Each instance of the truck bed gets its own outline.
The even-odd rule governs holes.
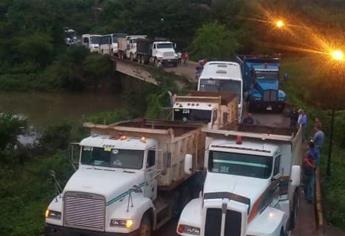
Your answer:
[[[193,173],[203,167],[203,161],[205,145],[205,135],[201,132],[202,124],[196,123],[187,124],[182,122],[155,120],[136,119],[134,120],[124,121],[108,125],[85,123],[83,127],[90,128],[91,134],[100,135],[108,135],[112,137],[120,137],[123,135],[130,137],[143,137],[155,139],[158,143],[158,157],[157,161],[158,169],[157,177],[159,189],[163,190],[172,190],[189,178],[184,172],[184,159],[186,154],[191,154],[193,158]]]
[[[142,137],[144,134],[149,137],[152,136],[162,136],[167,135],[172,138],[180,137],[187,133],[191,131],[200,129],[203,124],[195,123],[188,123],[176,121],[155,120],[138,119],[123,121],[115,123],[108,125],[85,123],[83,127],[89,128],[96,133],[111,135],[114,135],[118,133]]]

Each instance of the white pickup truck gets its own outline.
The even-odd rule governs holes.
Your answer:
[[[285,236],[294,227],[298,205],[298,191],[300,183],[300,170],[302,143],[301,131],[295,135],[276,128],[270,130],[263,127],[242,127],[244,131],[204,130],[206,136],[205,167],[207,171],[203,190],[198,199],[194,199],[186,205],[180,217],[177,228],[177,234],[185,236],[225,236],[229,235],[236,236]]]
[[[91,129],[91,135],[80,142],[80,156],[78,169],[69,180],[62,192],[52,200],[47,209],[45,235],[113,235],[131,235],[150,236],[152,231],[158,229],[183,209],[184,205],[191,199],[192,178],[196,171],[203,167],[204,137],[201,133],[201,125],[162,121],[133,120],[109,125],[97,125],[88,123],[83,126]]]

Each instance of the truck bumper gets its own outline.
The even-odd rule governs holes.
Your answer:
[[[81,229],[68,228],[66,227],[48,224],[46,224],[45,227],[44,236],[137,236],[139,232],[135,231],[127,234],[125,233],[104,232],[100,232],[87,230]]]
[[[254,111],[276,111],[280,112],[284,110],[285,106],[285,102],[273,102],[255,101],[249,101],[249,110]]]
[[[178,60],[176,59],[163,59],[162,61],[162,65],[166,66],[169,65],[177,66],[178,62]]]

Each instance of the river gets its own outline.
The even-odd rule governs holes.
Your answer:
[[[122,107],[121,94],[75,93],[54,93],[32,92],[0,92],[0,112],[9,112],[22,115],[28,118],[28,123],[39,129],[49,126],[48,125],[65,121],[73,121],[75,122],[82,121],[83,117],[93,113],[105,111],[112,111]]]

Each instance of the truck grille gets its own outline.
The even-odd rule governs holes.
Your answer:
[[[105,200],[104,196],[99,195],[95,194],[80,192],[66,192],[63,199],[64,204],[63,215],[64,226],[75,228],[86,229],[97,231],[105,231]]]
[[[165,57],[174,57],[175,53],[174,55],[174,52],[164,52],[163,55]]]
[[[264,90],[263,100],[266,102],[273,102],[277,101],[277,95],[278,95],[276,90],[266,90],[265,92]]]
[[[224,235],[229,236],[240,236],[241,234],[241,221],[242,216],[240,212],[238,212],[231,210],[227,210],[226,214],[225,227],[225,231]]]
[[[222,213],[222,209],[212,208],[208,208],[206,213],[205,230],[205,236],[219,236],[221,235],[221,231]]]
[[[220,236],[221,234],[221,226],[223,214],[222,213],[222,209],[214,208],[208,208],[206,213],[205,230],[205,236]],[[224,234],[226,236],[240,236],[241,234],[241,222],[242,224],[241,218],[242,216],[240,212],[238,212],[231,210],[227,210],[226,213],[225,225]]]

